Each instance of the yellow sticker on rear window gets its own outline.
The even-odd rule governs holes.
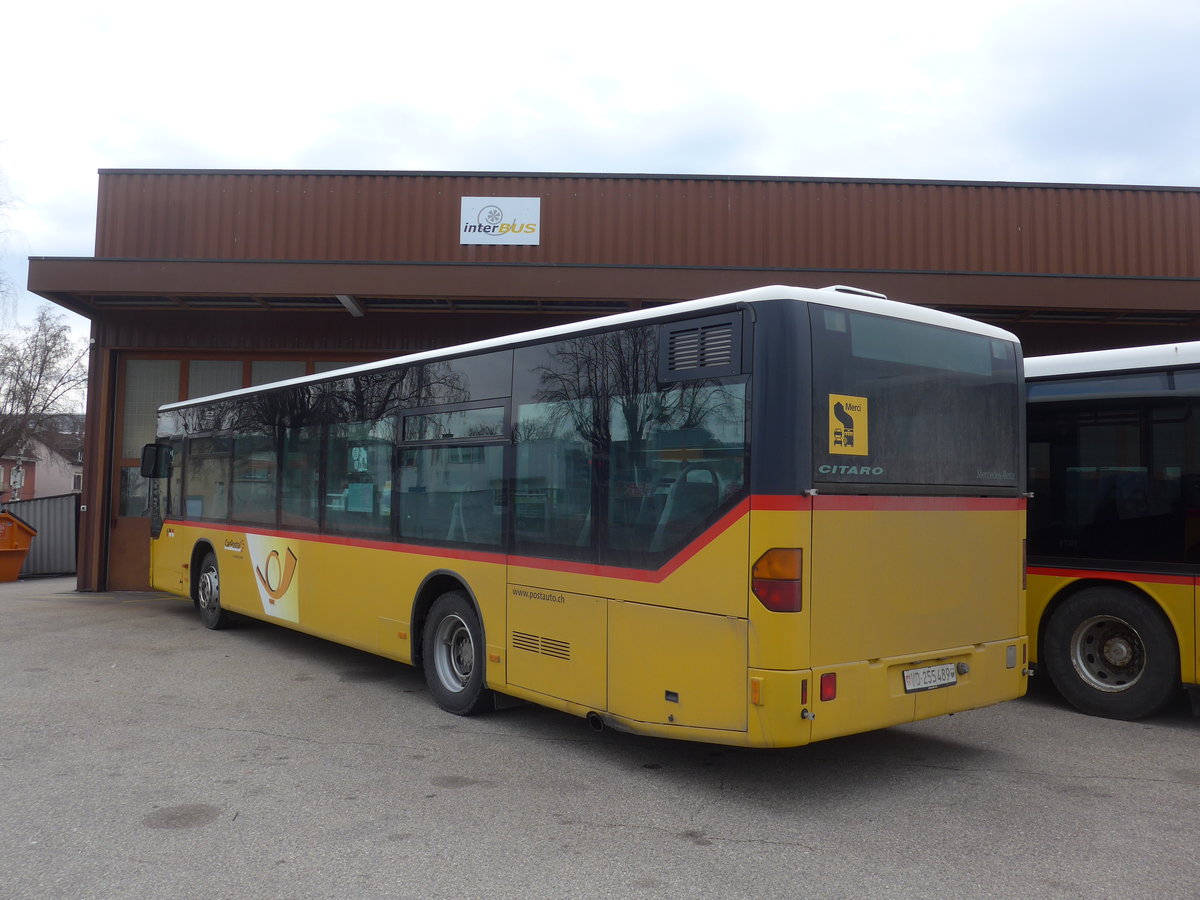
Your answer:
[[[828,403],[829,411],[829,454],[868,456],[868,399],[864,397],[834,394],[830,394]]]

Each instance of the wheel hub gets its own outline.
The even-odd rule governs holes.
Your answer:
[[[435,644],[433,650],[435,668],[440,682],[448,690],[454,693],[458,693],[465,689],[471,678],[474,660],[474,646],[470,632],[465,622],[456,615],[450,615],[439,623],[435,636]]]
[[[1111,666],[1124,667],[1130,664],[1134,655],[1134,651],[1130,642],[1122,635],[1118,635],[1107,640],[1103,646],[1103,657]]]
[[[204,572],[200,577],[198,589],[198,598],[199,604],[202,609],[207,609],[212,606],[217,596],[217,582],[215,573],[209,572]]]
[[[1134,627],[1122,619],[1113,616],[1101,615],[1089,618],[1080,623],[1072,636],[1070,650],[1072,664],[1080,678],[1092,688],[1109,693],[1121,692],[1129,689],[1141,678],[1146,666],[1145,649],[1140,636]]]

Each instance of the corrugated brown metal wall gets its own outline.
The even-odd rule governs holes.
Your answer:
[[[902,270],[1192,278],[1200,275],[1200,189],[737,178],[380,173],[205,172],[103,170],[100,179],[96,256],[103,258],[483,262]],[[542,240],[539,246],[463,246],[458,243],[460,198],[464,196],[541,197]]]

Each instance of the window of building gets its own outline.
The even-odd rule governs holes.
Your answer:
[[[197,398],[239,389],[243,387],[243,363],[239,360],[191,360],[188,364],[188,399]]]
[[[157,410],[159,406],[179,399],[179,364],[177,360],[163,360],[129,359],[125,364],[124,400],[122,430],[122,457],[127,459],[140,458],[142,445],[153,441],[156,433]]]
[[[252,363],[251,370],[251,386],[255,386],[300,377],[306,374],[306,363],[299,360],[257,360]]]

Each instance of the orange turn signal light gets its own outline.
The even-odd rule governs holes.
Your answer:
[[[802,610],[802,550],[798,548],[774,548],[763,554],[754,564],[752,570],[752,591],[766,609],[777,612],[797,612]]]

